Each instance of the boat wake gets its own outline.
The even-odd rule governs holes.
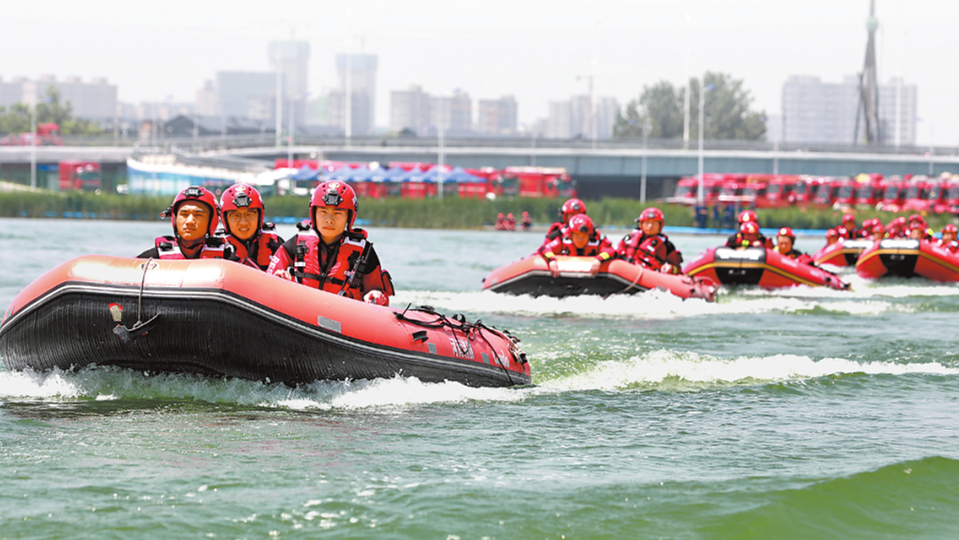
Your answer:
[[[929,374],[940,375],[959,375],[959,369],[946,366],[938,362],[918,363],[858,362],[840,358],[826,358],[818,360],[796,355],[777,355],[762,357],[742,357],[726,359],[689,352],[659,350],[624,360],[610,360],[597,363],[580,373],[560,376],[539,383],[542,388],[552,388],[558,391],[587,391],[592,390],[611,391],[632,389],[679,390],[696,390],[713,387],[754,385],[807,380],[830,376],[839,376],[856,374],[879,375]]]

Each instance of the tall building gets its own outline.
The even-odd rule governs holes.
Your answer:
[[[43,100],[50,87],[55,87],[60,91],[62,104],[69,102],[72,107],[72,115],[77,118],[97,120],[113,120],[117,113],[117,86],[108,83],[105,78],[94,78],[87,82],[82,82],[79,77],[68,77],[59,82],[54,76],[46,75],[34,81],[28,80],[21,80],[12,84],[20,86],[20,97],[14,101],[32,104]],[[8,87],[4,92],[11,95],[15,92],[14,88]]]
[[[212,80],[206,80],[202,89],[196,91],[195,100],[195,109],[198,114],[204,116],[216,116],[216,91]]]
[[[276,74],[267,72],[249,72],[221,71],[216,73],[214,86],[216,95],[216,115],[223,117],[248,117],[252,108],[257,111],[263,110],[262,104],[264,100],[274,98],[276,94]],[[270,117],[266,120],[275,120],[275,109],[270,111]]]
[[[865,136],[865,121],[860,110],[859,80],[854,76],[848,76],[840,83],[822,83],[818,77],[804,76],[791,76],[783,86],[782,103],[782,139],[786,142],[798,142],[852,144],[862,141]],[[895,79],[888,84],[879,86],[879,122],[882,145],[896,145],[898,125],[898,140],[900,145],[914,145],[916,136],[916,118],[917,90],[915,85],[904,85],[900,79]],[[858,133],[856,128],[857,112],[859,113]]]
[[[411,132],[419,136],[424,136],[429,132],[431,103],[431,96],[427,93],[423,92],[420,86],[412,85],[408,91],[391,91],[390,130],[395,133]]]
[[[598,99],[595,105],[595,126],[597,139],[609,139],[613,137],[613,130],[619,111],[619,105],[616,99],[612,97],[604,97]]]
[[[467,93],[458,90],[450,97],[432,97],[430,107],[430,122],[434,129],[442,129],[446,135],[458,136],[472,134],[472,101]]]
[[[599,97],[594,105],[587,94],[573,97],[568,101],[550,103],[549,114],[545,136],[549,138],[580,139],[607,139],[612,137],[612,131],[618,109],[618,104],[614,97]]]
[[[22,101],[22,91],[23,83],[22,79],[16,79],[10,82],[6,82],[0,79],[0,106],[8,109],[14,104]]]
[[[337,54],[336,59],[338,78],[338,88],[331,93],[327,102],[327,113],[330,124],[343,130],[345,134],[360,136],[372,134],[375,120],[375,96],[377,59],[376,55],[360,54]],[[347,108],[351,109],[351,114],[347,115]],[[348,115],[350,119],[349,125],[346,120]]]
[[[281,92],[283,96],[282,113],[284,123],[289,117],[290,106],[294,107],[293,114],[295,122],[300,126],[304,123],[307,106],[308,80],[308,63],[310,51],[309,42],[291,40],[289,41],[274,41],[269,43],[268,54],[271,70],[274,75],[274,88],[276,75],[279,71],[282,87]],[[260,100],[261,108],[267,102]],[[274,111],[270,116],[276,116]],[[275,100],[273,103],[275,112]]]
[[[494,135],[514,135],[517,131],[517,103],[512,95],[507,95],[495,100],[479,100],[478,105],[477,126],[476,131],[483,134]]]

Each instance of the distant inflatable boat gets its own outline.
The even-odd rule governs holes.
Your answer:
[[[820,265],[826,264],[834,266],[855,266],[860,254],[872,245],[874,241],[865,239],[857,239],[855,240],[840,240],[830,245],[823,247],[812,255],[813,261]]]
[[[582,295],[592,295],[607,296],[615,294],[633,294],[653,289],[662,289],[682,298],[701,298],[711,302],[717,284],[707,279],[659,272],[618,259],[603,262],[596,277],[589,274],[589,270],[595,258],[590,257],[557,256],[559,276],[553,277],[544,259],[538,255],[532,255],[521,260],[499,267],[483,280],[483,288],[495,292],[519,295],[562,297]]]
[[[305,287],[232,262],[217,260],[176,261],[86,256],[62,264],[31,283],[12,302],[0,325],[0,354],[8,369],[65,370],[97,363],[153,372],[182,372],[296,384],[324,380],[355,380],[398,376],[415,377],[426,382],[456,381],[471,386],[511,386],[531,383],[530,365],[514,337],[503,331],[456,316],[448,318],[426,306],[407,309],[381,307]]]
[[[885,276],[913,277],[918,276],[941,282],[959,282],[959,254],[955,254],[931,242],[914,239],[885,239],[872,245],[860,255],[856,267],[857,275],[871,280]]]
[[[799,262],[793,259],[783,256],[772,250],[759,247],[737,250],[725,247],[716,247],[708,250],[684,268],[684,272],[691,276],[704,276],[726,285],[757,285],[764,288],[778,288],[802,285],[830,287],[836,289],[845,289],[849,286],[837,276],[820,268]]]

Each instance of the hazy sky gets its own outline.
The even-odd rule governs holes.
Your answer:
[[[586,75],[593,74],[596,95],[616,97],[623,104],[638,95],[643,86],[665,79],[677,84],[708,69],[743,79],[755,98],[754,108],[780,115],[781,87],[790,74],[812,75],[835,83],[863,68],[869,0],[594,0],[574,3],[517,0],[447,1],[358,1],[278,0],[251,3],[172,0],[151,3],[105,0],[46,0],[42,2],[5,2],[0,45],[0,78],[41,75],[103,77],[118,85],[120,100],[130,102],[162,100],[193,101],[196,90],[218,70],[268,70],[267,43],[294,35],[311,43],[310,88],[315,95],[335,85],[334,54],[350,50],[378,55],[377,125],[388,126],[389,92],[417,84],[434,95],[446,95],[460,87],[475,100],[513,94],[518,101],[521,124],[546,116],[549,102],[588,92]],[[959,16],[959,2],[952,0],[877,0],[879,76],[882,82],[901,73],[907,84],[918,85],[919,144],[959,145],[959,48],[955,47]]]

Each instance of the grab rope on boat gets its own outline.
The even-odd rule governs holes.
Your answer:
[[[466,320],[463,314],[454,314],[450,318],[438,312],[431,306],[424,305],[411,308],[411,303],[401,312],[393,312],[398,320],[426,328],[435,329],[449,328],[453,335],[453,341],[461,353],[465,355],[469,352],[469,341],[474,341],[477,335],[486,343],[497,363],[504,371],[512,385],[512,381],[508,369],[496,353],[494,347],[483,333],[483,329],[505,339],[510,343],[510,353],[521,365],[528,362],[525,354],[517,345],[521,340],[507,331],[486,325],[479,319],[472,323]],[[432,315],[436,319],[424,321],[405,316],[408,311],[415,311]],[[456,334],[457,330],[463,333],[467,342],[464,346]]]
[[[142,300],[145,283],[145,277],[153,258],[149,258],[144,264],[143,273],[139,290],[137,306],[137,322],[130,328],[126,328],[122,323],[113,328],[113,333],[120,337],[123,342],[128,343],[145,334],[152,329],[160,316],[159,312],[147,321],[142,322]]]

